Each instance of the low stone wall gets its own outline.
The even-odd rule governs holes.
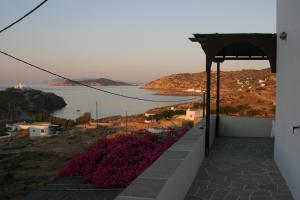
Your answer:
[[[157,160],[127,187],[115,200],[169,200],[182,200],[185,196],[205,156],[205,128],[204,121],[202,121],[188,132],[178,141],[173,145]]]
[[[247,117],[225,116],[220,116],[220,126],[219,130],[220,136],[224,136],[243,137],[271,137],[272,127],[272,122],[273,118],[263,118]]]

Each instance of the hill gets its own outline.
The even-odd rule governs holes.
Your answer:
[[[264,84],[271,87],[275,85],[275,75],[271,73],[269,69],[265,69],[261,70],[251,70],[229,71],[221,71],[221,88],[224,89],[242,89],[242,90],[260,87]],[[189,89],[193,89],[198,90],[205,91],[206,83],[206,72],[201,72],[199,73],[188,73],[176,74],[168,76],[163,77],[145,84],[141,87],[142,89],[165,90],[170,90],[181,91],[185,92]],[[214,70],[212,73],[212,86],[216,79],[216,73]]]
[[[105,78],[100,78],[96,79],[89,79],[77,80],[80,82],[87,85],[94,86],[130,86],[134,85],[129,83],[118,81],[117,81]],[[60,79],[61,80],[56,79],[48,82],[49,85],[62,86],[72,86],[79,85],[75,83],[68,80],[64,80]]]
[[[51,113],[66,106],[66,103],[63,98],[58,96],[53,93],[46,93],[38,90],[30,89],[24,89],[8,88],[5,90],[0,92],[0,119],[9,119],[10,117],[19,118],[29,118],[33,115],[37,113]]]
[[[222,71],[220,80],[221,98],[221,105],[224,107],[223,112],[228,113],[235,113],[258,116],[273,116],[274,114],[276,104],[275,101],[275,96],[276,78],[274,73],[273,75],[269,69],[263,69],[261,70],[250,70],[228,71]],[[177,74],[166,76],[142,85],[140,88],[156,90],[159,95],[201,95],[206,89],[206,72],[201,72],[199,73],[189,73]],[[215,105],[216,83],[216,72],[212,71],[212,109]]]

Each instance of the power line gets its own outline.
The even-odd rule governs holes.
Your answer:
[[[117,96],[130,99],[142,101],[153,102],[164,102],[175,103],[191,101],[197,99],[199,98],[193,98],[181,100],[172,100],[174,101],[168,100],[159,100],[147,99],[136,97],[134,97],[126,95],[113,92],[94,87],[83,83],[79,81],[74,80],[64,76],[50,71],[38,66],[24,60],[16,57],[8,53],[1,51],[0,52],[0,53],[13,59],[23,63],[27,65],[37,69],[43,71],[47,73],[58,77],[69,81],[73,83],[87,87],[92,89],[106,93]]]
[[[38,5],[23,16],[17,20],[1,30],[0,29],[0,33],[1,33],[6,30],[10,28],[16,24],[21,21],[25,18],[31,14],[45,3],[49,0],[45,0]]]

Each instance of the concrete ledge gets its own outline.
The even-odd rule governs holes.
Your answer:
[[[120,195],[115,198],[115,200],[164,200],[168,199],[177,200],[183,200],[204,158],[205,138],[205,130],[204,123],[201,122],[188,132],[178,141],[173,145],[157,160],[127,187]]]

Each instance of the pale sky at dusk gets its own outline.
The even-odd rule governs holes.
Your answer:
[[[0,49],[48,69],[72,78],[97,78],[104,77],[118,80],[136,82],[145,82],[158,78],[163,75],[186,72],[196,72],[204,70],[205,57],[200,46],[187,40],[194,33],[229,33],[250,32],[275,33],[276,5],[275,0],[146,0],[50,0],[38,10],[20,23],[0,35]],[[35,82],[56,78],[28,67],[0,54],[0,83]],[[43,0],[0,0],[0,30],[27,12]],[[261,68],[269,67],[268,63],[255,61],[249,62],[228,62],[224,64],[222,70],[234,70],[242,67]]]

